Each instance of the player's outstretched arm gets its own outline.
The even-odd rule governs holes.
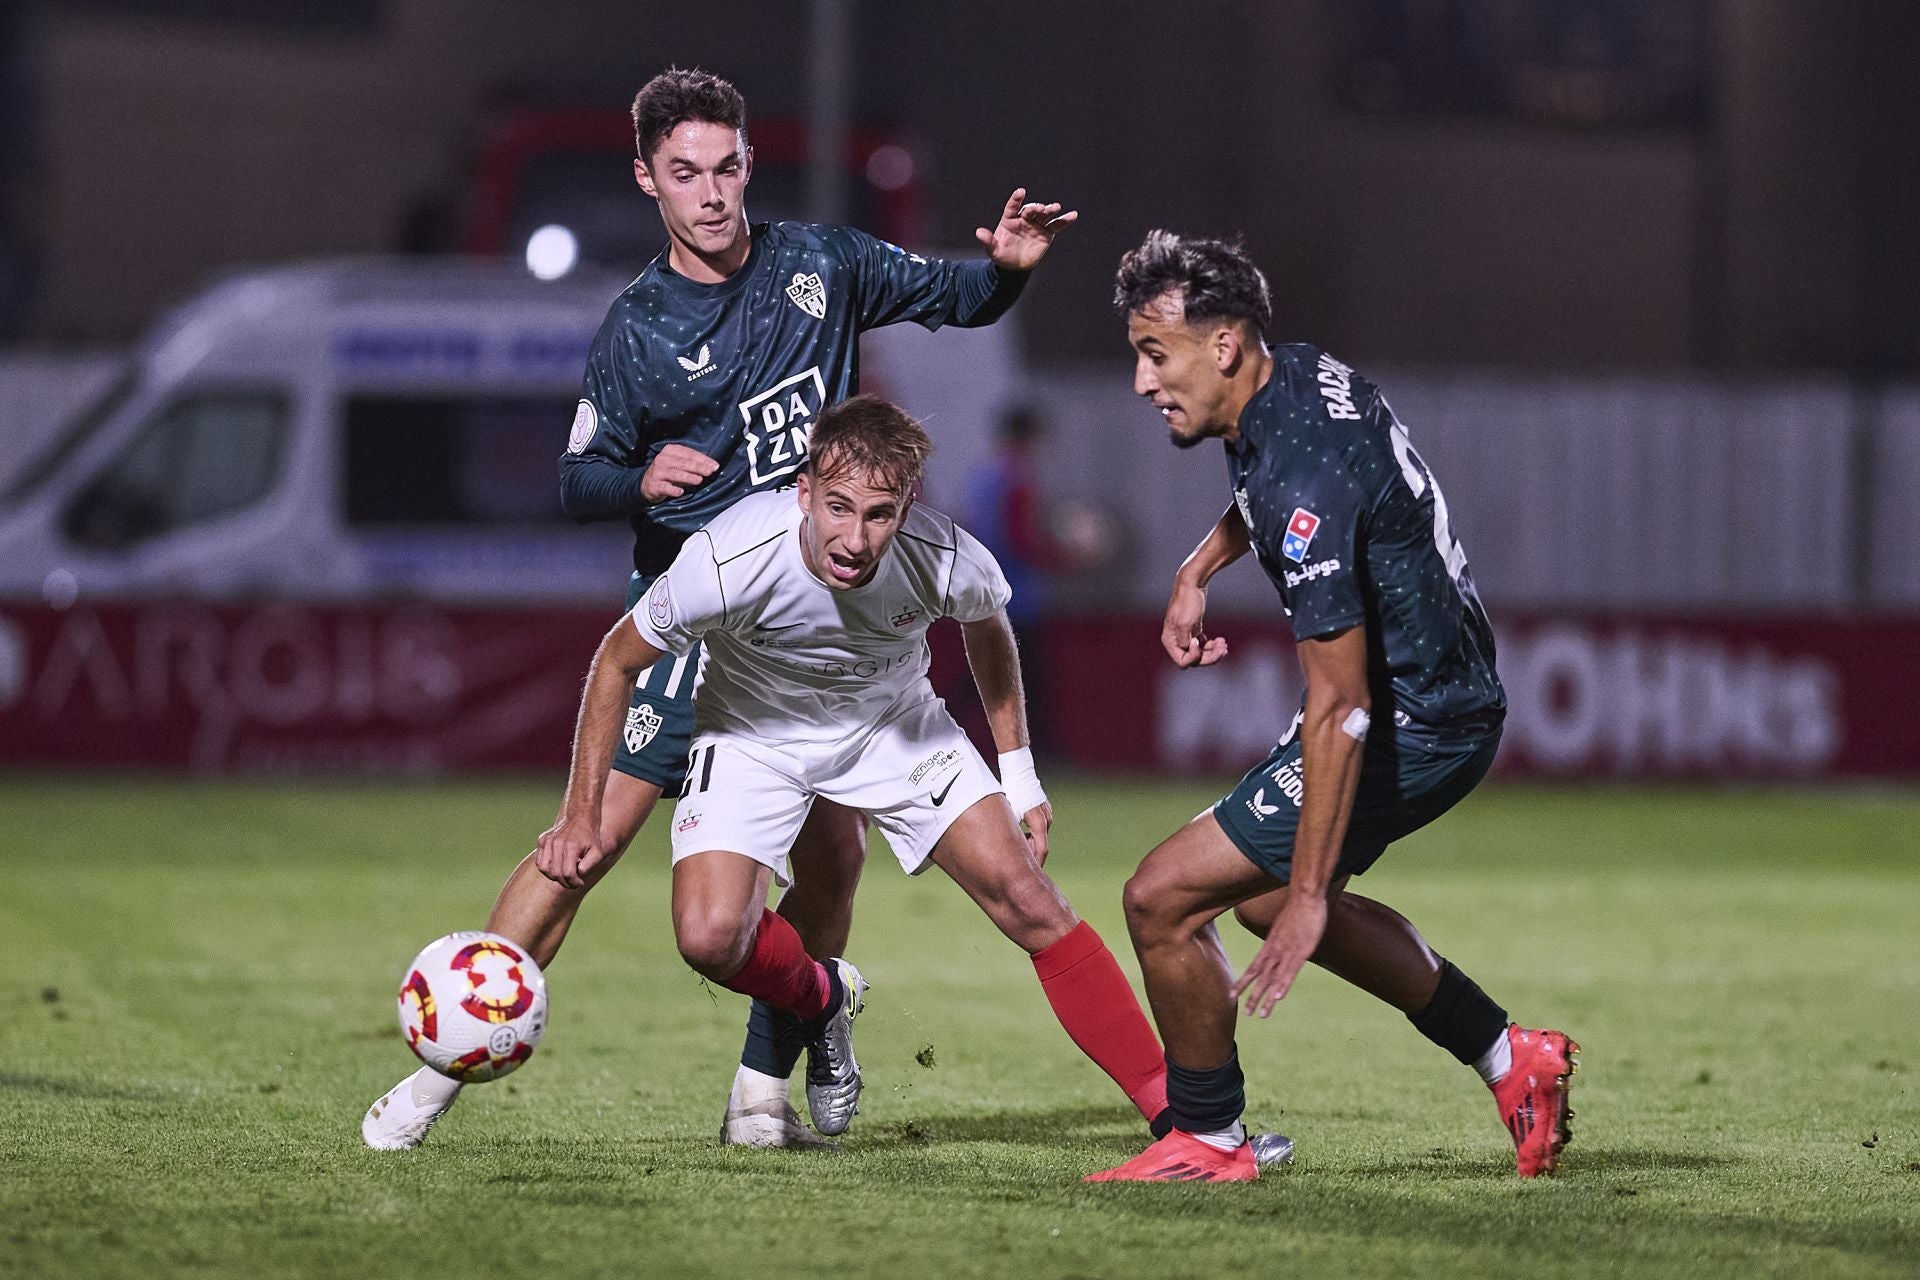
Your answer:
[[[1028,202],[1026,188],[1016,188],[1008,199],[995,226],[976,228],[975,237],[987,248],[993,264],[1006,270],[1029,271],[1043,258],[1060,231],[1078,220],[1078,211],[1064,211],[1060,203]]]
[[[642,638],[629,617],[622,617],[603,639],[590,668],[581,701],[566,792],[556,821],[538,840],[535,853],[536,867],[550,879],[569,888],[586,888],[585,874],[606,855],[598,840],[600,807],[616,739],[638,675],[661,658],[663,652]]]
[[[1299,641],[1297,649],[1306,684],[1305,705],[1300,728],[1304,790],[1286,899],[1253,961],[1229,990],[1235,999],[1244,995],[1247,1014],[1265,1017],[1288,990],[1321,941],[1327,923],[1329,889],[1352,812],[1370,714],[1366,627],[1357,625],[1334,635]]]
[[[1206,587],[1214,575],[1244,555],[1250,548],[1249,534],[1237,507],[1230,506],[1212,529],[1178,569],[1163,622],[1162,645],[1176,666],[1210,665],[1226,657],[1229,649],[1224,638],[1206,638],[1203,627],[1206,604]]]
[[[984,706],[999,757],[1000,775],[1013,810],[1025,827],[1029,846],[1042,864],[1048,853],[1052,809],[1039,782],[1033,765],[1017,646],[1004,608],[985,619],[961,624],[969,665]]]

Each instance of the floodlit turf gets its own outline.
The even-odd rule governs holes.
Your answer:
[[[663,827],[651,831],[594,898],[551,975],[551,1031],[531,1065],[509,1081],[472,1088],[423,1150],[395,1155],[362,1150],[356,1126],[366,1104],[413,1065],[397,1034],[391,992],[404,961],[438,932],[479,925],[503,874],[552,812],[556,786],[516,782],[411,788],[59,783],[0,781],[0,921],[11,960],[0,980],[0,1274],[26,1276],[670,1277],[1459,1276],[1913,1276],[1920,1267],[1920,796],[1912,792],[1716,793],[1489,788],[1390,855],[1362,886],[1415,918],[1434,943],[1523,1019],[1566,1028],[1584,1044],[1575,1139],[1557,1179],[1522,1184],[1484,1088],[1395,1014],[1314,970],[1268,1023],[1243,1025],[1252,1118],[1298,1139],[1297,1165],[1248,1187],[1084,1186],[1078,1178],[1135,1152],[1143,1126],[1052,1022],[1027,963],[938,873],[910,882],[877,850],[863,887],[853,955],[876,985],[856,1039],[869,1082],[864,1109],[837,1157],[723,1151],[714,1141],[745,1002],[702,986],[675,958],[668,934]],[[1145,848],[1211,797],[1205,788],[1091,782],[1059,786],[1056,874],[1132,969],[1118,912],[1120,883]]]

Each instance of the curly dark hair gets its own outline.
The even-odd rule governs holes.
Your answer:
[[[877,486],[908,496],[919,483],[933,443],[920,423],[897,405],[875,395],[859,395],[831,406],[820,415],[811,431],[808,469],[821,484],[851,473],[865,477]]]
[[[1248,321],[1256,331],[1264,333],[1271,319],[1271,302],[1267,280],[1248,255],[1241,240],[1187,238],[1157,228],[1149,232],[1140,246],[1123,255],[1116,273],[1114,305],[1123,316],[1148,305],[1170,291],[1179,293],[1186,320],[1191,324],[1233,319]]]
[[[746,128],[746,106],[744,98],[730,82],[702,70],[673,67],[649,80],[636,95],[631,110],[639,159],[650,164],[653,151],[679,125],[692,121],[719,124],[741,132]]]

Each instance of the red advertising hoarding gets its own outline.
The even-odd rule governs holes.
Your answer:
[[[1498,769],[1508,772],[1576,778],[1813,778],[1835,776],[1920,776],[1920,618],[1847,619],[1502,615],[1497,620],[1498,666],[1511,706]],[[1212,668],[1176,670],[1160,651],[1158,618],[1127,616],[1057,620],[1049,631],[1047,659],[1064,753],[1086,767],[1179,772],[1238,771],[1257,760],[1289,723],[1298,703],[1301,678],[1286,625],[1276,621],[1212,620],[1209,632],[1229,639],[1230,657]]]
[[[66,768],[115,767],[219,773],[347,773],[382,776],[427,775],[478,769],[564,766],[584,670],[611,618],[603,611],[176,602],[54,609],[0,605],[0,762]]]
[[[0,604],[0,765],[60,768],[128,768],[205,773],[348,773],[387,776],[564,766],[584,668],[610,618],[600,610],[165,602],[53,608]],[[1572,778],[1801,778],[1920,775],[1920,619],[1796,619],[1537,616],[1499,619],[1500,669],[1513,705],[1499,767],[1508,772]],[[1299,700],[1300,676],[1283,623],[1215,619],[1232,653],[1217,667],[1178,671],[1159,650],[1157,616],[1055,619],[1027,659],[1046,664],[1041,684],[1059,753],[1077,767],[1171,774],[1238,772],[1259,758],[1286,727]],[[961,712],[972,696],[954,635],[936,631],[936,682]]]

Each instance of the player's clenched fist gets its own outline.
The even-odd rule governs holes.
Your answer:
[[[685,445],[670,442],[656,454],[647,467],[642,482],[642,497],[650,504],[681,496],[690,489],[696,487],[717,470],[719,465],[715,459]]]
[[[1162,646],[1177,666],[1211,665],[1227,656],[1228,646],[1224,638],[1206,636],[1203,629],[1206,601],[1205,590],[1177,579],[1163,621]]]
[[[1044,801],[1025,812],[1020,819],[1028,846],[1039,864],[1044,865],[1049,851],[1049,833],[1053,817],[1053,811],[1050,803]]]
[[[585,876],[604,856],[597,840],[597,823],[590,817],[564,813],[552,827],[538,838],[535,854],[536,867],[549,879],[568,888],[586,888]]]

